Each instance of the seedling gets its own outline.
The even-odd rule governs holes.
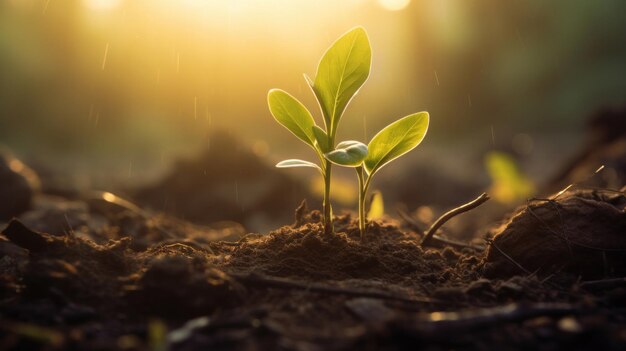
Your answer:
[[[415,148],[424,139],[429,123],[429,114],[425,112],[420,112],[402,118],[390,124],[373,137],[367,146],[359,141],[347,141],[338,144],[336,149],[324,154],[327,160],[342,166],[355,168],[357,174],[359,187],[358,207],[359,215],[359,228],[362,240],[366,232],[365,200],[373,176],[384,166]]]
[[[323,56],[318,65],[314,82],[305,74],[305,79],[315,96],[320,107],[324,124],[324,129],[316,125],[315,121],[308,109],[294,97],[283,90],[277,89],[270,90],[268,94],[268,102],[271,113],[277,121],[314,150],[319,160],[319,164],[297,159],[291,159],[280,162],[275,166],[280,168],[299,167],[309,167],[316,168],[324,179],[324,198],[323,202],[324,212],[324,225],[326,234],[334,232],[332,220],[332,209],[330,201],[331,175],[332,163],[323,155],[335,149],[335,140],[337,128],[346,107],[369,76],[371,63],[371,50],[369,40],[365,30],[361,27],[356,27],[345,34],[332,44]]]
[[[345,141],[335,145],[335,138],[338,125],[345,108],[368,78],[371,64],[371,49],[366,32],[361,26],[349,31],[336,41],[326,52],[319,63],[315,81],[304,75],[321,108],[325,129],[319,127],[306,107],[287,92],[277,89],[270,90],[268,97],[269,108],[275,119],[297,137],[313,148],[319,159],[319,165],[311,162],[297,159],[291,159],[280,162],[276,166],[280,168],[297,167],[307,167],[316,168],[325,180],[324,203],[324,221],[326,234],[333,232],[332,219],[332,208],[330,202],[330,184],[332,164],[355,168],[359,183],[359,227],[362,240],[365,235],[366,227],[365,200],[369,186],[373,177],[382,167],[411,150],[421,143],[428,129],[429,117],[428,112],[419,112],[400,119],[384,128],[366,145],[358,141]]]

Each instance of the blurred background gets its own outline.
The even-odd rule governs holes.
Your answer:
[[[420,184],[422,177],[451,181],[440,186],[444,197],[465,199],[463,182],[486,187],[495,178],[484,162],[487,151],[504,150],[532,183],[544,182],[556,173],[584,140],[584,122],[595,110],[625,104],[626,78],[626,2],[619,0],[514,0],[345,0],[0,0],[0,143],[41,170],[66,177],[76,187],[122,188],[159,180],[174,164],[173,160],[209,149],[216,134],[226,135],[270,164],[284,157],[314,159],[307,148],[273,120],[266,105],[266,91],[276,87],[289,91],[307,105],[319,121],[319,111],[301,74],[315,75],[317,63],[328,46],[343,33],[358,24],[367,28],[373,49],[372,76],[348,108],[339,130],[339,139],[369,140],[384,125],[411,112],[429,110],[432,120],[427,140],[401,165],[387,167],[377,187],[399,179]],[[307,170],[291,173],[308,181],[313,192],[321,186]],[[350,173],[337,191],[355,186]],[[211,164],[208,172],[218,172],[220,164]],[[221,142],[219,152],[227,152],[228,142]],[[348,190],[345,203],[353,201]]]

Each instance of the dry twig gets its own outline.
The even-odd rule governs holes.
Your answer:
[[[456,216],[463,213],[471,210],[479,206],[490,199],[487,193],[482,193],[480,196],[470,202],[453,209],[440,216],[427,231],[424,236],[420,245],[423,247],[429,245],[432,241],[434,235],[439,228],[444,225],[447,221]]]

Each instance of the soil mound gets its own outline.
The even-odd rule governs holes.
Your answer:
[[[442,252],[435,250],[422,250],[419,246],[419,238],[414,234],[400,231],[396,225],[371,221],[365,241],[361,241],[357,225],[350,215],[342,215],[335,223],[337,235],[325,235],[321,223],[309,220],[298,226],[286,226],[272,232],[267,236],[248,238],[233,251],[227,266],[231,270],[248,273],[256,273],[284,277],[295,277],[309,281],[330,280],[369,279],[408,286],[430,284],[449,280],[451,274],[448,270],[462,262],[462,255],[448,248]],[[311,218],[319,217],[319,212],[312,211]]]
[[[626,272],[626,199],[625,193],[606,190],[576,190],[565,193],[554,200],[538,200],[518,210],[496,235],[488,250],[484,274],[489,277],[507,277],[524,273],[537,273],[542,276],[564,272],[579,276],[583,279],[598,279],[610,276],[624,276]]]
[[[195,159],[180,160],[169,174],[157,184],[148,186],[138,190],[134,196],[138,202],[155,210],[163,211],[196,223],[205,224],[226,220],[241,223],[247,228],[258,231],[262,231],[279,226],[290,220],[291,210],[304,198],[312,198],[306,190],[306,186],[291,178],[284,172],[279,171],[252,152],[245,144],[226,133],[214,133],[211,137],[210,147]]]

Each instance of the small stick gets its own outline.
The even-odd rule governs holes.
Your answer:
[[[445,238],[437,235],[433,235],[432,240],[433,241],[446,245],[454,247],[458,249],[463,249],[467,248],[472,249],[478,251],[484,251],[484,247],[461,242]],[[424,236],[424,233],[419,226],[411,216],[404,211],[398,208],[397,212],[412,230],[422,237]]]
[[[480,196],[470,202],[453,209],[447,212],[437,219],[425,234],[423,239],[420,245],[423,247],[429,245],[432,240],[434,235],[439,228],[444,225],[447,221],[456,216],[463,213],[471,210],[479,206],[490,199],[487,193],[482,193]]]

